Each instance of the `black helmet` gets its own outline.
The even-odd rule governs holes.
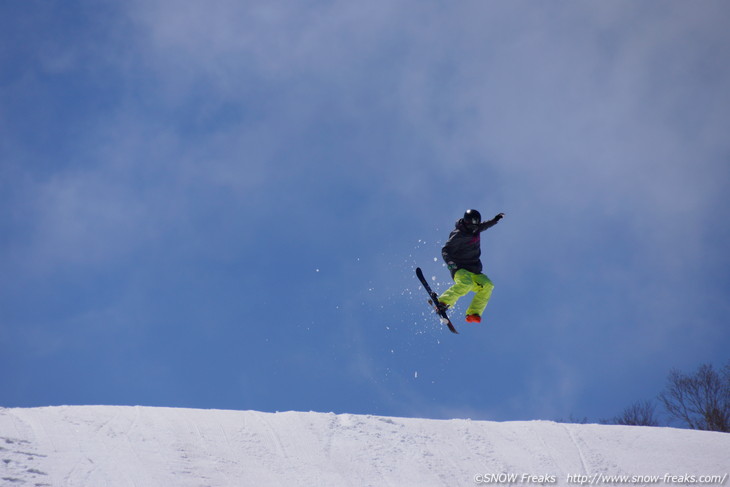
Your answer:
[[[465,212],[464,216],[464,220],[467,224],[471,224],[478,225],[481,221],[481,216],[478,210],[470,209]]]

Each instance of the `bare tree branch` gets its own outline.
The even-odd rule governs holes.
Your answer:
[[[665,390],[659,397],[670,416],[684,422],[692,429],[730,432],[730,361],[719,374],[710,364],[704,364],[700,366],[694,375],[686,375],[676,370],[670,372]]]

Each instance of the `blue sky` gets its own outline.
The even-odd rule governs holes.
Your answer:
[[[661,391],[670,368],[691,371],[701,363],[723,364],[729,356],[730,216],[730,50],[730,8],[725,1],[653,1],[635,2],[417,1],[327,2],[147,0],[143,1],[3,2],[0,8],[0,277],[0,405],[119,404],[257,410],[308,410],[440,418],[511,419],[607,418]],[[451,335],[429,313],[412,270],[419,264],[441,292],[451,281],[440,259],[440,247],[465,209],[474,207],[488,217],[504,211],[506,218],[482,236],[483,263],[496,288],[481,326],[463,322],[464,300],[453,314],[461,335]]]

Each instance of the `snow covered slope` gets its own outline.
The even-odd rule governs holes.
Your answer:
[[[726,483],[730,465],[730,435],[664,428],[561,424],[543,421],[502,423],[462,420],[430,420],[299,412],[267,413],[262,412],[95,406],[27,409],[0,409],[0,486],[135,486],[140,487],[263,486],[471,486],[489,483],[507,484],[512,474],[512,483],[526,485],[544,483],[562,485],[585,483],[642,484],[673,484],[682,480],[707,481],[715,485]],[[626,475],[624,479],[603,476]]]

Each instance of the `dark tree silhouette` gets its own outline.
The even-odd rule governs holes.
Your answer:
[[[675,370],[670,371],[667,385],[664,392],[658,395],[670,416],[685,423],[692,429],[730,432],[730,361],[721,372],[716,371],[710,364],[702,364],[693,375],[687,375]]]
[[[655,415],[655,404],[650,401],[638,401],[624,410],[622,414],[614,418],[612,422],[615,424],[624,425],[647,426],[658,426],[659,423]]]

